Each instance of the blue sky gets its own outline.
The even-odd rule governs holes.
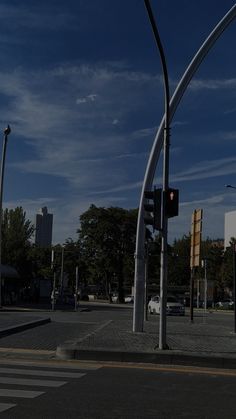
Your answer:
[[[33,221],[37,210],[45,205],[54,215],[53,241],[63,243],[67,237],[75,238],[80,216],[92,203],[98,206],[117,206],[134,209],[139,203],[141,187],[151,146],[164,111],[163,87],[160,63],[143,0],[75,0],[7,1],[1,0],[0,7],[0,118],[2,131],[9,122],[12,129],[8,144],[4,185],[4,207],[13,208],[20,205],[26,210],[27,217]],[[224,187],[226,183],[236,184],[236,51],[235,46],[236,20],[225,32],[200,67],[186,93],[171,123],[170,185],[180,189],[180,215],[169,222],[169,241],[189,233],[192,210],[202,208],[204,213],[203,234],[212,238],[224,237],[224,213],[236,209],[236,191]],[[171,92],[173,92],[186,67],[204,40],[216,24],[235,3],[230,0],[199,0],[195,2],[184,0],[152,0],[153,6],[168,64]],[[155,185],[161,186],[162,168],[160,162],[156,169]]]

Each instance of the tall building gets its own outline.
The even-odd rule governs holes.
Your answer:
[[[35,244],[41,247],[44,247],[51,246],[52,242],[52,234],[53,218],[53,214],[49,214],[47,208],[48,207],[42,207],[40,211],[36,216],[36,225],[35,240]]]
[[[225,226],[224,243],[224,247],[225,249],[230,246],[230,242],[231,238],[236,238],[236,211],[230,211],[232,212],[225,213]]]

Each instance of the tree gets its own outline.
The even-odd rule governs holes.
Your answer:
[[[29,256],[31,263],[31,267],[32,277],[35,278],[43,278],[52,279],[53,278],[51,266],[51,248],[49,247],[40,247],[36,245],[32,245],[30,249]]]
[[[220,297],[224,299],[225,290],[233,290],[233,278],[234,274],[233,269],[233,248],[236,242],[236,241],[233,237],[230,242],[230,246],[226,248],[223,255],[221,267],[220,272],[220,279],[217,285],[218,285],[218,292]]]
[[[108,294],[111,288],[117,283],[118,289],[118,298],[121,303],[124,299],[124,290],[123,288],[125,280],[131,283],[131,278],[133,278],[134,268],[134,258],[135,240],[137,216],[137,210],[126,210],[118,207],[102,208],[98,208],[92,204],[89,209],[80,216],[81,227],[78,231],[82,258],[86,263],[91,281],[96,284],[103,284]]]
[[[170,285],[189,286],[190,278],[190,235],[184,235],[181,239],[175,240],[173,244],[169,249],[168,264],[168,284]]]
[[[222,293],[223,287],[224,287],[223,282],[224,282],[223,278],[224,274],[223,275],[224,268],[223,270],[224,262],[224,249],[222,244],[222,240],[212,240],[208,238],[202,242],[201,249],[201,258],[206,259],[207,273],[207,280],[212,281],[214,290],[214,295],[213,297],[215,301],[217,295]],[[199,273],[203,279],[204,277],[204,268],[200,268]]]
[[[2,220],[2,263],[5,264],[11,265],[16,268],[20,275],[25,277],[29,277],[31,269],[31,265],[29,257],[30,242],[30,238],[32,237],[34,230],[32,223],[26,218],[26,213],[24,212],[22,207],[18,207],[10,210],[6,209],[4,210]]]
[[[63,271],[67,274],[69,286],[75,288],[76,268],[77,267],[78,267],[79,277],[79,286],[80,286],[86,282],[87,270],[86,265],[82,259],[81,254],[80,245],[79,241],[74,241],[70,238],[69,237],[63,245],[64,249],[64,267]]]

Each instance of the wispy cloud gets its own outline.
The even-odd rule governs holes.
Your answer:
[[[226,110],[223,112],[225,115],[231,114],[236,112],[236,107],[233,107],[233,108]]]
[[[145,98],[153,97],[153,89],[162,91],[162,82],[159,76],[143,72],[135,72],[117,65],[112,66],[105,63],[97,65],[62,65],[52,69],[27,72],[20,68],[9,74],[0,73],[0,93],[5,99],[1,109],[1,119],[7,122],[13,120],[12,135],[21,137],[26,145],[32,148],[34,157],[25,157],[19,161],[10,164],[23,173],[43,174],[61,178],[67,183],[67,194],[72,197],[67,208],[65,203],[58,198],[53,202],[48,202],[52,207],[51,211],[60,212],[64,219],[69,214],[74,227],[78,221],[78,217],[82,210],[86,210],[91,202],[106,205],[118,202],[126,202],[131,191],[135,191],[138,202],[142,184],[142,172],[144,176],[150,146],[157,130],[156,126],[145,126],[138,129],[138,115],[146,106]],[[227,158],[203,161],[171,177],[176,182],[189,181],[234,173],[236,172],[236,156]],[[42,199],[32,205],[22,200],[22,204],[30,209],[44,205]],[[228,134],[228,139],[233,138],[236,134],[232,132]],[[160,113],[162,115],[162,103],[159,103]],[[187,123],[177,121],[176,125]],[[132,125],[129,117],[132,113]],[[221,82],[222,87],[228,84]],[[177,148],[171,152],[178,152]],[[136,145],[142,146],[139,150]],[[159,184],[162,179],[157,179]]]
[[[89,102],[94,102],[96,100],[97,96],[96,94],[90,94],[85,97],[79,98],[76,99],[76,104],[81,104]]]
[[[37,29],[35,28],[46,29],[51,31],[55,30],[68,28],[72,29],[78,27],[78,22],[76,25],[76,19],[74,15],[65,10],[60,9],[60,11],[55,7],[49,4],[46,7],[42,8],[40,4],[31,3],[26,6],[22,3],[15,5],[7,3],[2,2],[0,6],[0,21],[2,27],[7,26],[15,29],[24,28]]]
[[[196,79],[192,80],[189,87],[190,89],[195,91],[200,90],[210,90],[235,89],[236,87],[236,78],[232,78],[230,79],[221,79],[217,80],[211,79],[204,79],[206,80],[200,79]]]
[[[122,158],[126,160],[137,153],[133,150],[132,139],[154,134],[154,128],[140,130],[129,135],[123,131],[114,129],[120,120],[126,121],[128,113],[138,111],[143,102],[143,96],[147,89],[152,89],[154,79],[159,87],[159,78],[148,74],[113,68],[109,66],[68,66],[56,68],[49,71],[27,72],[27,74],[21,69],[12,74],[0,74],[0,92],[6,96],[7,104],[1,110],[2,119],[8,122],[13,114],[15,122],[13,128],[14,134],[22,136],[29,145],[34,149],[35,159],[26,159],[14,163],[14,167],[29,173],[40,173],[65,178],[70,185],[85,186],[94,179],[93,184],[105,188],[113,182],[114,187],[127,180],[128,169],[124,166],[123,171],[114,165],[114,161]],[[146,151],[139,154],[145,158],[142,164],[146,162]],[[89,108],[82,104],[92,104]],[[133,95],[137,100],[133,102]]]
[[[227,175],[231,174],[236,173],[236,155],[231,157],[224,158],[220,159],[202,161],[196,164],[190,168],[180,173],[176,174],[171,177],[174,182],[179,182],[197,180]]]

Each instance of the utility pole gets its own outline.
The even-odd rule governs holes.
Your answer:
[[[74,298],[75,306],[75,311],[77,311],[78,307],[78,293],[79,277],[79,268],[80,267],[76,266],[76,273],[75,277],[76,275],[75,288]]]
[[[64,246],[62,246],[61,259],[61,270],[60,285],[60,292],[62,298],[63,296],[63,287],[64,271]]]
[[[52,249],[51,254],[51,268],[53,272],[53,287],[51,297],[52,312],[53,311],[55,310],[55,297],[56,279],[56,265],[54,259],[54,249]]]
[[[233,256],[233,293],[234,297],[233,302],[234,300],[234,333],[236,333],[236,243],[234,243],[232,244]]]
[[[167,192],[169,185],[169,166],[170,126],[169,128],[170,120],[170,114],[169,105],[170,101],[169,84],[168,74],[166,61],[164,51],[151,7],[149,0],[144,0],[157,46],[160,56],[163,74],[165,101],[165,122],[164,129],[163,160],[163,176],[162,211],[161,245],[161,258],[160,265],[161,263],[160,280],[160,313],[159,336],[159,349],[167,349],[166,338],[166,313],[167,291],[167,256],[168,222],[168,218],[165,211],[166,192]]]
[[[0,182],[0,308],[2,308],[2,214],[3,210],[2,206],[3,198],[3,192],[4,178],[5,160],[6,152],[8,136],[11,132],[10,126],[8,124],[8,126],[4,131],[3,145],[2,152],[1,168],[0,177],[1,177]]]
[[[146,250],[145,267],[145,294],[144,303],[145,307],[144,314],[144,320],[147,321],[148,319],[148,272],[149,254],[149,243],[147,239],[146,244]]]

